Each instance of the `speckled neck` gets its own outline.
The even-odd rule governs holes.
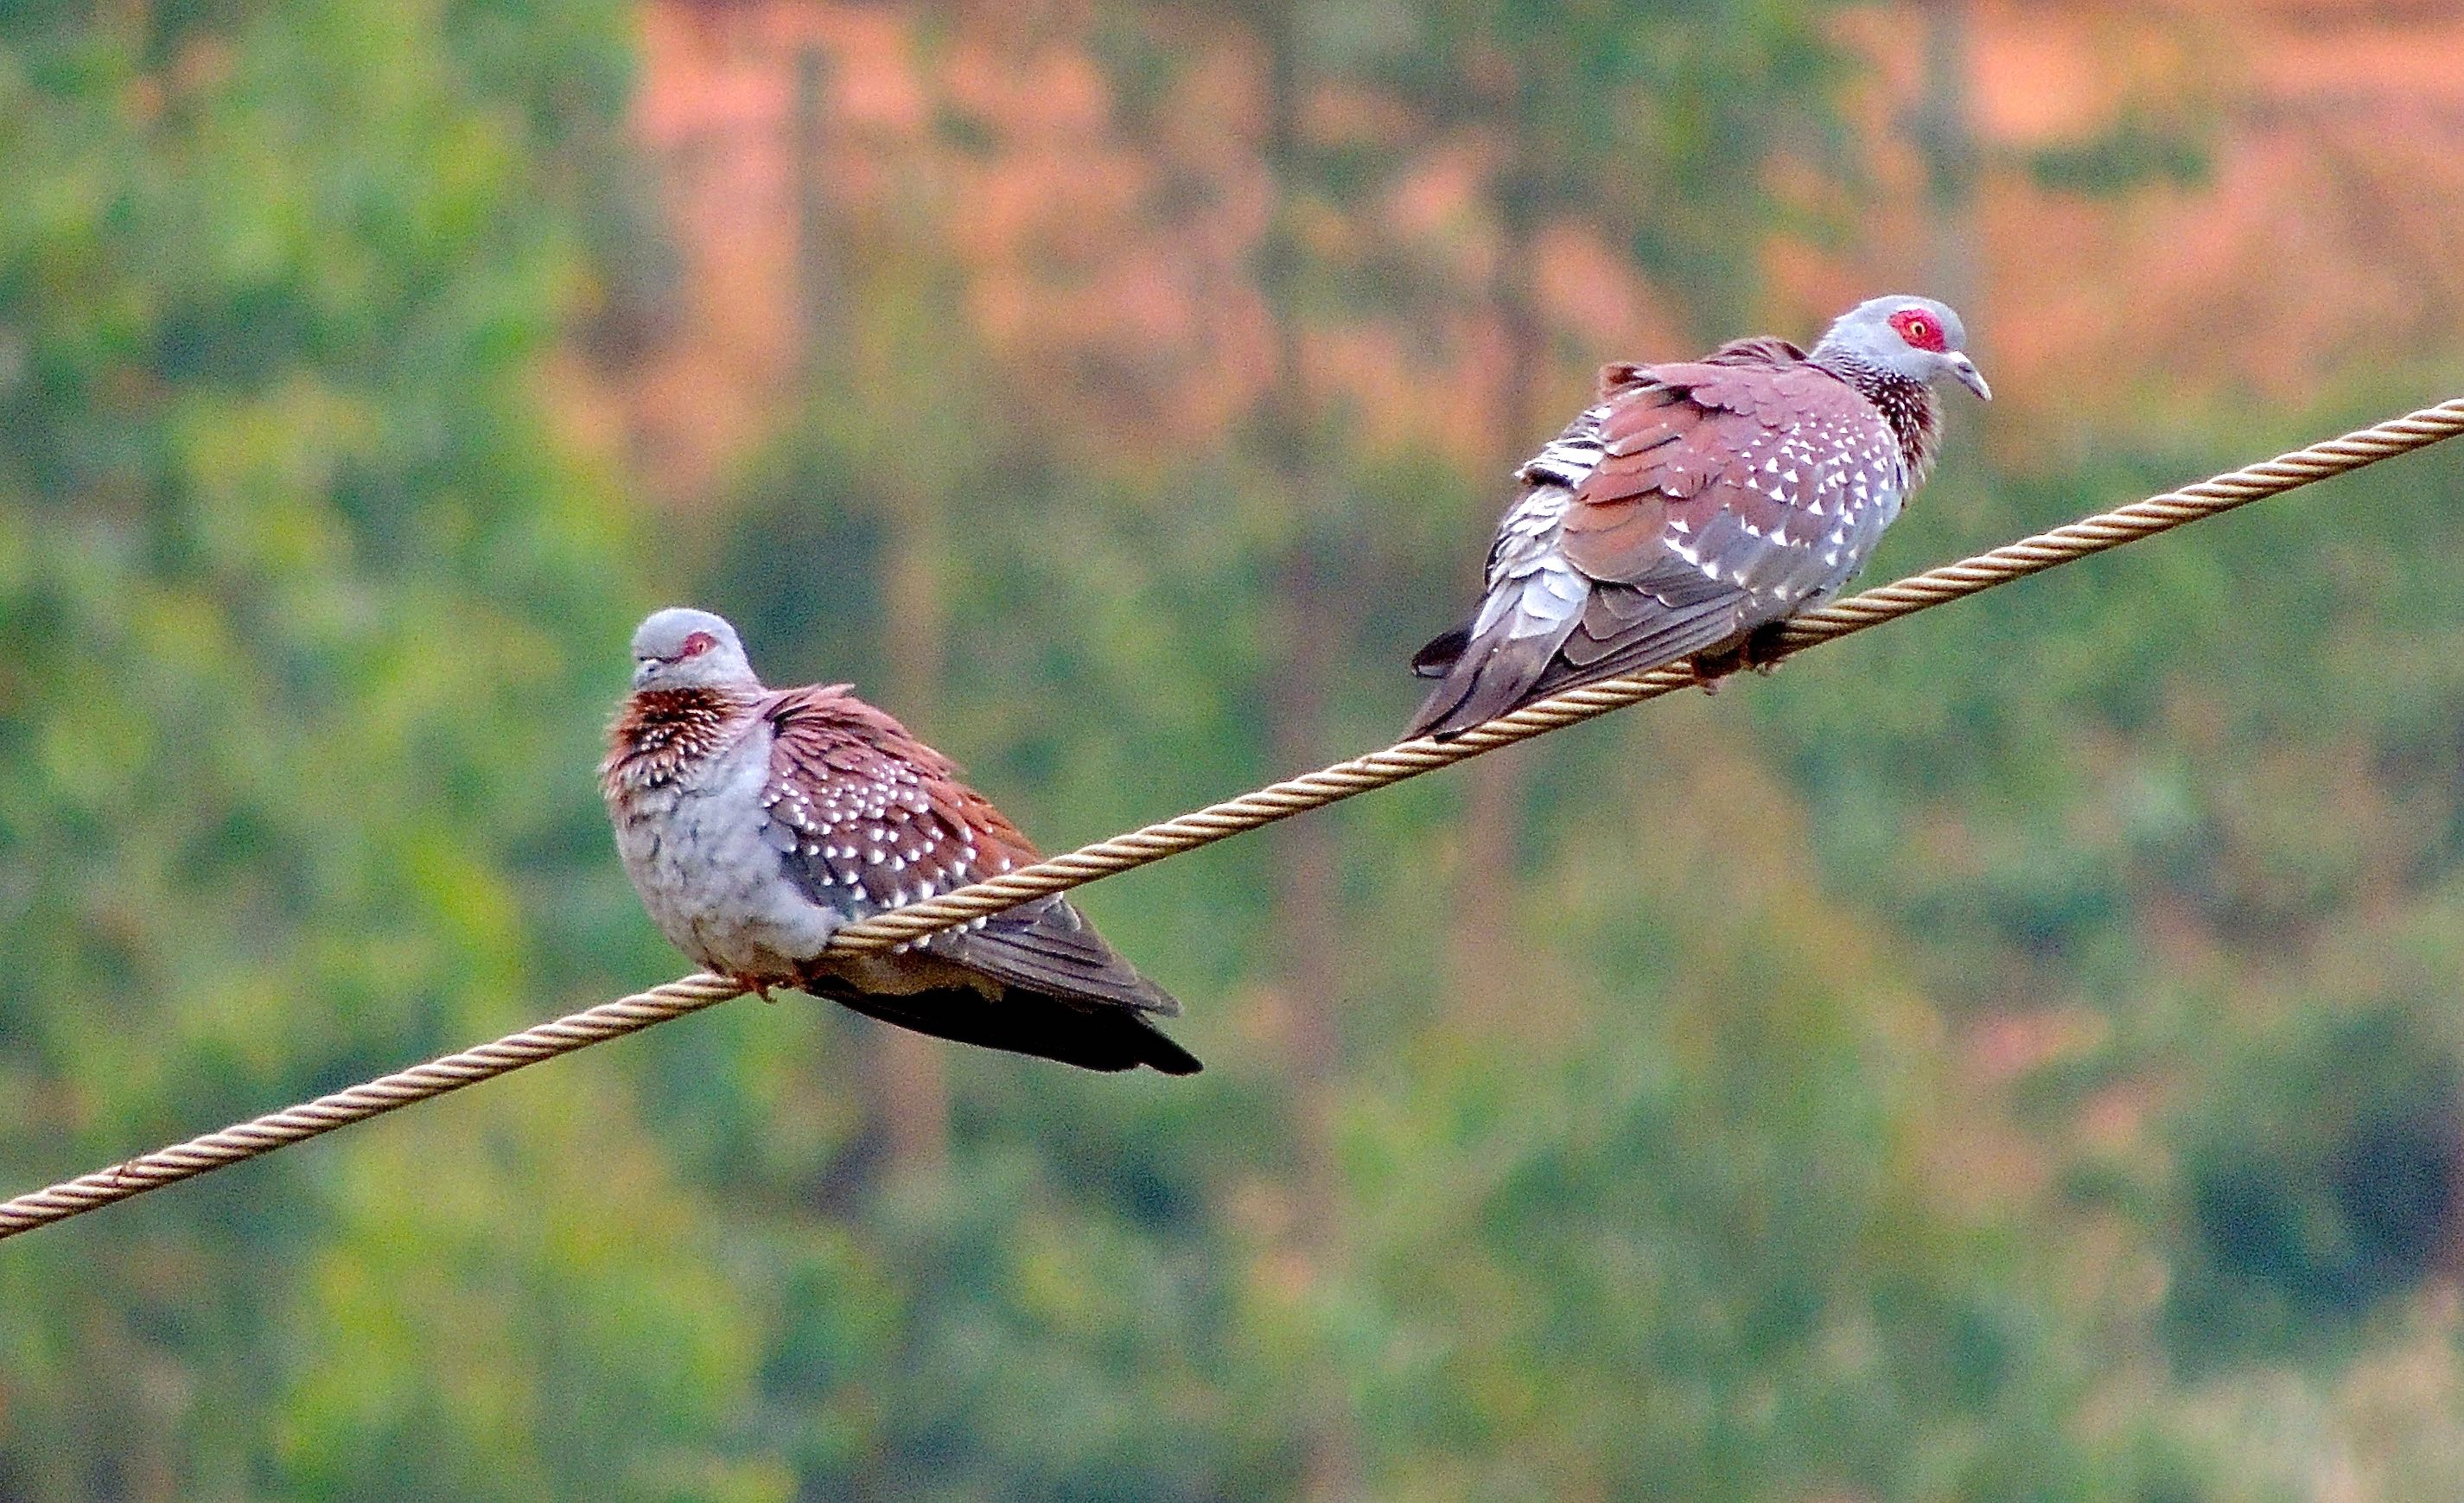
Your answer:
[[[610,731],[608,755],[601,766],[602,786],[609,797],[672,783],[735,741],[755,715],[760,696],[724,689],[696,688],[677,690],[654,690],[631,695]]]
[[[1810,360],[1848,384],[1873,404],[1897,436],[1913,486],[1929,473],[1938,454],[1941,435],[1941,405],[1929,385],[1870,365],[1852,354],[1837,348],[1817,347]]]

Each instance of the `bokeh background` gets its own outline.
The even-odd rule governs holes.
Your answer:
[[[1951,396],[1948,459],[1877,562],[1884,577],[2452,393],[2464,385],[2464,14],[2417,0],[1985,0],[1853,6],[1726,0],[862,3],[835,0],[21,0],[0,14],[0,1190],[25,1189],[678,973],[614,864],[589,776],[639,612],[684,601],[731,612],[774,681],[851,678],[954,755],[1048,848],[1097,837],[1385,740],[1416,699],[1401,659],[1464,602],[1510,467],[1584,398],[1595,364],[1818,326],[1869,292],[1924,289],[1963,308],[1999,403]],[[1096,1499],[2409,1500],[2454,1494],[2464,1436],[2464,447],[2415,457],[1859,638],[1716,696],[1677,698],[1093,889],[1085,906],[1187,1006],[1198,1080],[1111,1079],[912,1040],[816,1002],[743,1003],[0,1247],[0,1499]]]

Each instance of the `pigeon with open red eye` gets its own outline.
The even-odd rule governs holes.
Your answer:
[[[624,864],[652,918],[669,939],[705,967],[757,989],[791,985],[917,1032],[1109,1072],[1147,1066],[1173,1075],[1198,1072],[1201,1064],[1149,1021],[1179,1013],[1178,1004],[1125,962],[1062,896],[1042,897],[881,954],[826,959],[825,950],[839,927],[1035,862],[1035,849],[986,799],[957,780],[957,766],[841,684],[769,691],[757,678],[732,625],[711,612],[672,608],[648,617],[633,638],[633,690],[613,728],[600,778]]]
[[[1950,378],[1990,402],[1991,388],[1964,350],[1965,327],[1951,308],[1926,298],[1893,296],[1867,300],[1836,320],[1811,353],[1775,337],[1734,341],[1698,362],[1605,367],[1598,400],[1516,474],[1523,490],[1502,522],[1486,564],[1484,597],[1471,621],[1425,645],[1412,661],[1415,674],[1436,680],[1405,734],[1446,738],[1564,689],[1691,659],[1711,672],[1751,655],[1755,631],[1833,599],[1859,571],[1937,456],[1942,414],[1932,384]]]

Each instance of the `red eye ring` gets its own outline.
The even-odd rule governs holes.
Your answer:
[[[695,657],[716,646],[716,639],[709,632],[695,631],[688,635],[681,645],[680,657]]]
[[[1939,353],[1945,352],[1946,347],[1943,328],[1920,308],[1904,308],[1891,315],[1888,322],[1910,347]]]

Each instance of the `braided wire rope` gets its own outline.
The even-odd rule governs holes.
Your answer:
[[[829,948],[833,955],[875,953],[1038,897],[1144,865],[1705,681],[1680,665],[1573,689],[1487,722],[1445,742],[1415,739],[839,929]],[[725,978],[698,973],[1,1203],[0,1240],[741,996],[746,988]],[[1779,634],[1776,658],[2464,433],[2464,396],[2439,404],[1897,581],[1797,617]]]

